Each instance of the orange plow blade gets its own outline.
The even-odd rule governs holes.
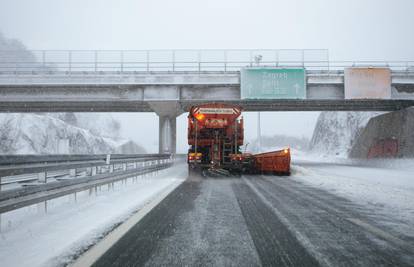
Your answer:
[[[290,150],[288,147],[287,149],[257,154],[253,155],[254,161],[254,167],[257,172],[262,173],[268,173],[284,175],[290,175],[290,160],[291,162]]]

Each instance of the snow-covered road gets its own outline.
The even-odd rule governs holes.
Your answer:
[[[275,266],[413,266],[414,258],[413,237],[403,230],[409,231],[410,216],[401,216],[405,221],[384,210],[367,200],[387,202],[380,189],[391,198],[393,194],[404,194],[407,200],[411,199],[410,191],[402,193],[399,186],[411,180],[399,181],[395,175],[393,182],[380,182],[392,174],[395,170],[340,164],[313,162],[300,162],[295,160],[292,176],[245,175],[241,177],[199,178],[195,175],[183,183],[147,214],[145,218],[135,225],[97,260],[93,266]],[[392,203],[403,214],[408,215],[406,203],[401,203],[402,199],[397,199]],[[372,188],[376,193],[371,195],[367,192]]]
[[[330,265],[345,263],[360,265],[373,264],[406,263],[412,260],[411,251],[414,238],[414,160],[377,161],[325,160],[318,158],[293,158],[292,173],[291,177],[281,177],[254,175],[224,179],[187,179],[186,164],[179,164],[154,176],[148,175],[126,183],[118,182],[112,187],[103,186],[99,191],[85,191],[77,194],[76,199],[71,195],[48,201],[47,214],[42,204],[3,214],[0,247],[1,266],[61,266],[71,261],[167,188],[182,184],[152,211],[143,224],[138,224],[128,234],[128,246],[116,246],[122,253],[113,250],[100,262],[120,261],[123,265],[125,258],[119,256],[135,246],[148,251],[128,258],[131,262],[177,264],[224,262],[257,265],[269,262],[279,262],[278,257],[293,260],[299,264]]]
[[[357,204],[368,209],[372,209],[382,223],[397,234],[408,235],[414,238],[414,160],[393,160],[388,160],[369,161],[357,160],[341,160],[338,162],[326,162],[306,160],[297,160],[293,162],[291,179],[300,181],[317,188],[321,189],[348,199]]]
[[[131,177],[126,183],[120,181],[111,186],[102,186],[97,192],[88,190],[76,194],[76,200],[74,194],[47,201],[47,214],[44,210],[44,203],[19,209],[1,215],[0,252],[1,266],[55,266],[63,265],[71,260],[75,256],[83,251],[100,239],[117,225],[125,220],[165,189],[171,186],[178,186],[187,176],[186,168],[179,164],[171,168],[155,173],[137,177],[134,181]]]

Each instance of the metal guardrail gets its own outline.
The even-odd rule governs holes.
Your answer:
[[[73,194],[75,201],[77,192],[88,190],[90,195],[94,192],[100,191],[102,186],[107,185],[109,190],[110,187],[114,188],[114,183],[120,182],[125,183],[129,179],[136,181],[139,176],[165,169],[173,165],[171,158],[164,160],[158,160],[156,164],[151,165],[147,164],[144,166],[125,170],[117,172],[110,172],[98,174],[91,176],[85,176],[74,179],[65,179],[61,181],[40,184],[36,186],[23,187],[0,192],[0,222],[1,220],[1,214],[10,211],[35,204],[43,203],[44,212],[47,212],[48,200],[71,194]]]
[[[211,50],[36,50],[26,51],[0,50],[0,74],[38,74],[49,75],[57,72],[69,74],[82,72],[89,73],[109,72],[122,74],[132,72],[160,72],[225,71],[238,71],[242,68],[248,66],[289,67],[303,67],[310,70],[324,70],[328,71],[341,70],[347,67],[358,66],[388,67],[394,70],[414,71],[414,61],[330,61],[328,49],[264,49],[250,50],[244,49],[222,50],[209,49]]]
[[[92,176],[105,172],[113,172],[119,169],[126,171],[131,168],[135,168],[171,161],[171,154],[132,154],[130,155],[122,154],[106,155],[6,155],[0,155],[0,192],[1,190],[1,185],[7,184],[15,182],[15,183],[36,180],[33,174],[37,175],[37,180],[41,183],[47,183],[47,179],[51,177],[48,173],[52,172],[54,176],[62,175],[61,171],[66,170],[70,177],[75,178],[80,169],[87,175]],[[15,176],[23,174],[31,174],[17,180]]]
[[[329,61],[328,49],[270,49],[248,50],[243,49],[223,50],[210,49],[208,50],[36,50],[26,51],[0,50],[0,71],[12,71],[16,72],[23,71],[63,71],[67,72],[88,71],[117,71],[121,72],[128,71],[182,71],[235,70],[240,66],[251,65],[262,62],[282,62],[295,61],[300,62],[321,61],[325,62]]]
[[[30,173],[28,174],[24,174],[16,175],[5,177],[3,179],[0,177],[1,182],[0,185],[0,190],[2,185],[14,184],[19,183],[23,183],[27,182],[36,181],[39,179],[38,173]],[[47,172],[47,177],[50,178],[57,178],[66,176],[70,175],[70,174],[69,170],[63,170],[59,171],[53,171]]]

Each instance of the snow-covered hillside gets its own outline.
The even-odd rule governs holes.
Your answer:
[[[298,151],[307,151],[308,149],[309,139],[302,137],[301,138],[293,136],[289,136],[280,134],[278,134],[271,136],[261,136],[261,148],[259,149],[258,139],[256,139],[244,142],[249,145],[247,145],[247,151],[255,153],[271,151],[281,149],[288,147],[292,148]],[[243,148],[243,152],[246,147],[246,144]]]
[[[310,150],[319,154],[329,156],[347,157],[355,139],[368,122],[370,118],[382,114],[378,112],[321,112],[318,119],[310,144]]]
[[[28,114],[20,114],[15,113],[11,114],[0,114],[0,154],[53,154],[58,153],[81,154],[120,153],[124,153],[126,143],[131,142],[128,140],[117,139],[101,136],[87,129],[77,127],[53,116],[48,115]],[[143,153],[146,151],[136,144],[129,143],[129,153]],[[93,116],[89,119],[93,120]]]
[[[57,118],[71,125],[88,130],[94,135],[112,138],[115,139],[119,139],[121,135],[120,132],[121,124],[109,113],[73,113],[69,112],[67,113],[48,113],[47,115]]]
[[[32,62],[36,62],[36,58],[34,54],[26,49],[25,45],[21,41],[14,39],[6,38],[0,31],[0,62],[3,70],[9,69],[7,68],[12,68],[14,63],[12,64],[7,62],[14,62],[18,63],[18,66],[23,67],[27,71],[38,68],[42,66],[40,63],[34,63]],[[31,63],[26,63],[30,61]],[[50,69],[49,67],[46,68]]]

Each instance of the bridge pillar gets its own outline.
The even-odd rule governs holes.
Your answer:
[[[159,153],[176,153],[176,117],[166,116],[159,116]]]
[[[150,106],[159,117],[159,153],[176,153],[176,117],[183,113],[181,107],[177,101],[153,101],[148,103]]]

